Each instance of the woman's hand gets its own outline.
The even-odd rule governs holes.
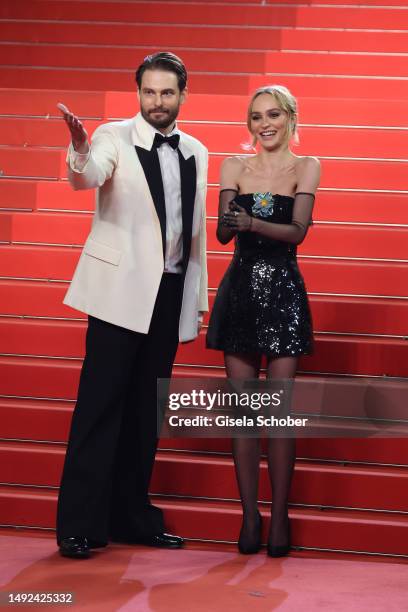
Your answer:
[[[223,215],[221,220],[221,224],[237,232],[251,231],[252,225],[252,217],[248,214],[244,208],[232,201],[229,205],[230,210]]]

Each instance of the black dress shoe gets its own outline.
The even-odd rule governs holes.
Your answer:
[[[113,541],[131,544],[141,544],[143,545],[161,548],[177,549],[182,547],[184,543],[183,538],[171,534],[161,533],[151,536],[138,537],[124,534],[116,534],[111,536]]]
[[[90,557],[90,552],[91,548],[87,537],[81,536],[75,536],[62,539],[59,544],[59,550],[61,555],[65,557],[75,558],[82,559]]]
[[[160,533],[143,539],[139,541],[145,545],[156,547],[165,548],[176,549],[180,548],[184,545],[184,541],[182,537],[170,534],[164,533]]]
[[[93,540],[89,538],[87,538],[89,548],[93,549],[98,548],[103,548],[107,546],[107,542],[103,542],[98,540]]]

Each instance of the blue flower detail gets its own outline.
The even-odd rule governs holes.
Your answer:
[[[254,203],[252,207],[253,216],[266,217],[273,215],[274,201],[275,203],[273,196],[271,192],[261,193],[258,192],[253,194]]]

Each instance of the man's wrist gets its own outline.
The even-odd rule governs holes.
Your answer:
[[[88,141],[83,142],[81,143],[77,143],[74,141],[72,141],[72,144],[75,151],[77,153],[80,155],[86,155],[90,152],[90,147]]]

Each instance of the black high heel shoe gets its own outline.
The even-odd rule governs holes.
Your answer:
[[[258,510],[258,526],[257,530],[256,539],[254,542],[247,542],[249,541],[244,542],[244,538],[242,536],[243,527],[242,525],[238,543],[238,549],[241,554],[254,554],[258,553],[261,548],[262,524],[262,519],[261,515]]]
[[[275,558],[287,556],[290,550],[291,546],[291,532],[290,521],[288,517],[287,532],[287,537],[288,543],[285,545],[280,545],[276,546],[272,545],[268,542],[267,547],[267,555]]]

